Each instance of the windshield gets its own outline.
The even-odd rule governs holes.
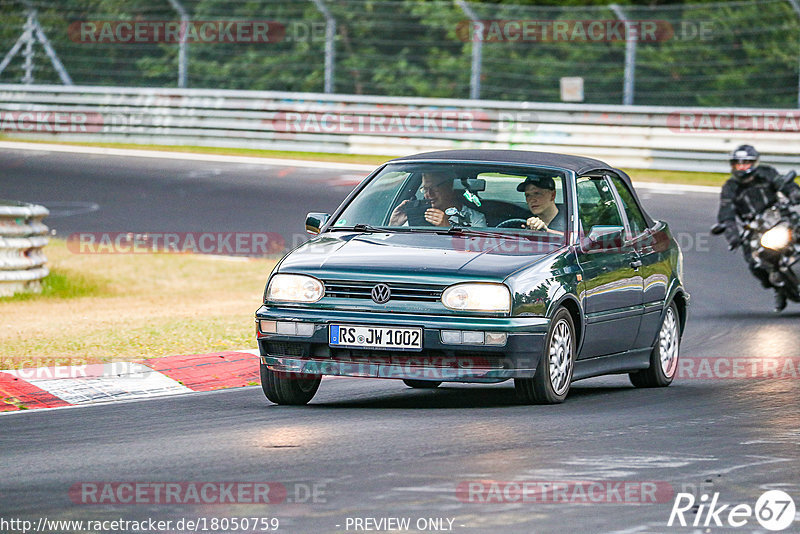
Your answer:
[[[566,242],[567,210],[564,192],[564,171],[546,168],[480,163],[397,163],[388,165],[363,188],[331,225],[332,230],[363,225],[384,230],[435,231],[452,229],[520,235],[542,238],[552,242]]]

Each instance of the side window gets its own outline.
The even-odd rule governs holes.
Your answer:
[[[634,199],[632,194],[627,186],[620,177],[613,175],[610,177],[620,197],[634,237],[643,233],[647,228],[647,224],[644,216]]]
[[[603,177],[596,177],[584,176],[577,179],[577,194],[579,215],[583,233],[588,234],[593,226],[624,226],[617,203],[609,184]]]
[[[528,179],[539,177],[544,181],[548,181],[554,186],[555,196],[553,200],[557,209],[554,230],[563,231],[566,225],[566,215],[567,211],[564,202],[564,181],[562,175],[545,173],[517,174],[489,172],[477,174],[477,179],[486,183],[484,190],[479,192],[481,204],[477,209],[485,215],[488,226],[493,227],[513,219],[527,219],[535,213],[541,214],[543,210],[548,208],[550,196],[546,191],[551,188],[537,188],[543,199],[533,204],[539,211],[533,212],[534,208],[529,207],[526,197],[526,183]],[[516,228],[520,226],[506,226]],[[530,183],[535,186],[535,182]]]

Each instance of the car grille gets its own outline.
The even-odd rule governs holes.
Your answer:
[[[403,301],[434,302],[440,299],[445,286],[434,284],[427,284],[387,282],[382,282],[387,284],[391,291],[390,301]],[[325,287],[325,296],[335,298],[371,299],[371,292],[373,287],[380,282],[331,280],[323,280]]]
[[[296,356],[300,357],[304,355],[304,344],[287,342],[267,342],[267,353],[271,355],[282,356]]]

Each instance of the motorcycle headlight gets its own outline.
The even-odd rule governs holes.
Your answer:
[[[775,250],[779,250],[787,246],[791,242],[792,234],[788,225],[780,224],[765,232],[762,236],[760,242],[763,247]]]
[[[444,290],[441,298],[442,302],[447,308],[459,311],[504,312],[509,312],[511,308],[511,295],[507,285],[496,283],[461,283],[450,286]]]
[[[289,302],[312,303],[316,302],[321,299],[324,293],[324,287],[321,281],[311,276],[294,274],[277,274],[272,277],[269,283],[265,296],[266,300],[272,301]]]

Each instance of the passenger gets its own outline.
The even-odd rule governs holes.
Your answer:
[[[484,214],[465,205],[456,193],[453,186],[453,176],[446,173],[423,173],[420,190],[423,194],[424,199],[429,200],[431,205],[425,212],[424,217],[427,222],[433,226],[444,227],[452,226],[449,217],[445,212],[449,208],[458,208],[467,226],[478,227],[486,227],[486,220]],[[404,200],[393,211],[389,222],[390,226],[408,225],[408,217],[404,208],[409,204],[410,200]]]
[[[552,177],[540,176],[528,176],[525,181],[517,186],[517,191],[525,193],[525,200],[533,216],[527,219],[525,227],[532,230],[543,231],[554,234],[563,235],[566,228],[566,217],[557,206],[555,202],[556,193],[555,188],[555,182]]]

